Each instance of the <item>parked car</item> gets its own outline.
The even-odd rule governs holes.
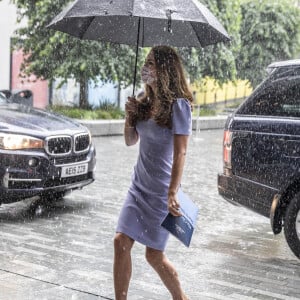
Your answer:
[[[284,232],[288,245],[295,255],[300,259],[300,60],[275,62],[268,66],[269,75],[241,105],[228,118],[225,126],[223,144],[223,173],[218,175],[218,188],[219,194],[232,203],[244,206],[270,219],[273,232],[278,235],[284,227]]]
[[[38,195],[42,197],[59,198],[64,196],[66,192],[84,187],[94,181],[95,159],[95,149],[92,143],[90,134],[87,128],[70,119],[44,110],[36,109],[29,105],[32,101],[32,95],[30,91],[23,91],[13,94],[8,90],[0,91],[0,204],[15,202],[30,197]]]

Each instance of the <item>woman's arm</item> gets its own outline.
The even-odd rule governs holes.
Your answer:
[[[168,196],[168,208],[171,214],[175,216],[180,216],[179,207],[179,203],[177,197],[177,192],[180,185],[184,167],[187,148],[188,141],[189,137],[188,135],[174,135],[174,147],[173,162],[171,174],[171,178],[169,187]]]
[[[124,136],[126,145],[129,146],[136,144],[139,138],[138,134],[136,130],[135,125],[136,122],[134,120],[136,116],[137,112],[137,100],[133,97],[128,97],[128,101],[125,104],[125,110],[126,116],[124,130]]]
[[[129,146],[136,144],[139,138],[138,134],[136,130],[135,126],[132,126],[131,122],[130,122],[127,117],[125,121],[124,132],[124,136],[126,145]]]

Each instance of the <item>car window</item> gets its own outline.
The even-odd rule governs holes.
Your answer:
[[[288,80],[284,80],[286,81],[272,83],[272,86],[266,89],[255,97],[249,100],[238,112],[239,114],[258,115],[272,116],[293,117],[300,117],[300,81]]]
[[[291,78],[300,75],[300,68],[298,67],[292,67],[286,66],[288,67],[283,67],[271,69],[267,69],[267,71],[270,75],[271,80],[275,80],[279,78],[287,77]]]

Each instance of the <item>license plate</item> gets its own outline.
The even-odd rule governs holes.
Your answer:
[[[67,166],[63,166],[61,170],[61,176],[62,178],[75,176],[85,174],[88,172],[88,164],[86,163],[84,164],[80,164]]]

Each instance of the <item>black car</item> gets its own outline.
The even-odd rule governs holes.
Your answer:
[[[14,202],[36,195],[55,198],[59,198],[69,191],[84,187],[94,181],[95,157],[95,149],[92,143],[90,134],[87,128],[72,120],[53,113],[31,107],[28,103],[32,102],[30,91],[22,91],[14,95],[9,91],[0,91],[0,204]]]
[[[223,173],[218,175],[218,188],[219,194],[232,203],[244,206],[266,217],[270,218],[272,230],[276,234],[280,233],[283,227],[287,242],[294,254],[300,259],[300,60],[273,63],[268,67],[269,75],[265,81],[245,100],[235,112],[228,117],[225,127],[223,145]]]

